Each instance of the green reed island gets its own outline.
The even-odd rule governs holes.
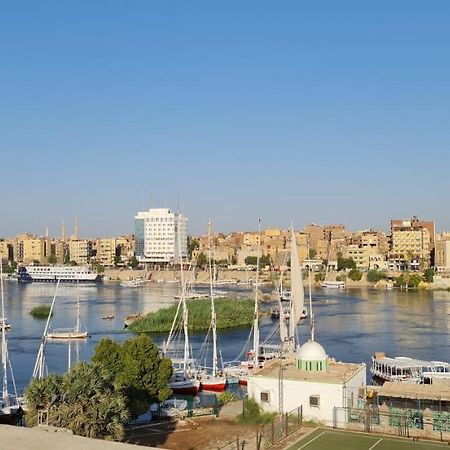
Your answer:
[[[241,300],[221,298],[215,300],[215,305],[217,321],[217,328],[222,329],[247,326],[251,325],[253,320],[254,308],[254,300],[246,299]],[[132,323],[128,328],[131,332],[165,332],[170,331],[177,309],[178,303],[169,307],[148,314]],[[189,331],[200,331],[209,329],[211,318],[211,304],[209,299],[196,299],[187,301],[187,305],[189,313],[189,321],[188,325]],[[180,306],[179,316],[181,321],[181,306]]]

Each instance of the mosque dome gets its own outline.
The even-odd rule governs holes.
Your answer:
[[[309,340],[309,341],[303,344],[297,351],[297,360],[306,361],[325,361],[328,357],[323,347],[317,342]]]

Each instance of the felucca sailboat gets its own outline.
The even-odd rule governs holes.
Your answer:
[[[221,391],[225,390],[227,381],[223,375],[219,374],[218,363],[217,334],[217,320],[215,308],[215,293],[213,285],[212,257],[211,230],[211,224],[209,220],[208,225],[208,239],[209,247],[208,251],[209,265],[210,287],[211,307],[211,318],[210,329],[212,332],[213,345],[212,364],[212,370],[210,374],[204,373],[201,379],[201,386],[203,390]]]

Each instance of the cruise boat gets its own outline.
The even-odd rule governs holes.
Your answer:
[[[372,358],[371,372],[374,379],[381,382],[390,381],[412,383],[423,383],[424,377],[428,379],[434,376],[442,378],[450,378],[450,363],[439,361],[428,361],[404,357],[393,357],[395,358],[386,357],[383,352],[377,352]]]
[[[22,283],[39,282],[56,282],[59,280],[62,282],[97,282],[101,280],[101,276],[90,266],[37,266],[23,266],[18,268],[18,282]]]

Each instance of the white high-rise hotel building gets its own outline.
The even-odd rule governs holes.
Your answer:
[[[179,261],[180,255],[179,248],[183,257],[187,257],[187,227],[188,219],[180,213],[173,213],[170,209],[164,208],[152,208],[147,211],[138,213],[135,217],[135,235],[136,257],[139,261],[143,262],[166,263]]]

